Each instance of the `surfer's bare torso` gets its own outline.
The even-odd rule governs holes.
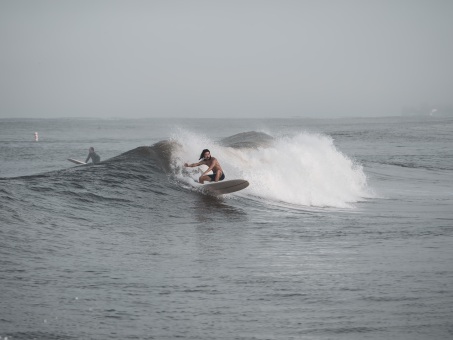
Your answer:
[[[200,176],[199,181],[202,185],[206,181],[213,181],[217,182],[225,178],[222,167],[216,158],[211,156],[209,151],[205,150],[202,154],[203,158],[200,162],[191,164],[185,163],[184,166],[187,167],[194,167],[202,165],[208,166],[208,169]],[[212,170],[213,175],[206,175]]]
[[[215,173],[217,173],[219,171],[223,171],[218,160],[214,157],[212,157],[208,160],[204,160],[199,163],[206,165],[207,167],[208,165],[208,171],[212,171]]]

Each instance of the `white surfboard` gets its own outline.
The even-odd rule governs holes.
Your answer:
[[[249,182],[245,180],[241,179],[236,179],[234,180],[229,180],[206,184],[202,186],[203,191],[209,194],[214,195],[219,195],[226,194],[238,191],[244,189],[249,186]]]
[[[76,164],[88,164],[82,161],[70,158],[67,159],[67,160]]]

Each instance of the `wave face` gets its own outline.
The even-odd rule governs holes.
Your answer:
[[[218,159],[226,175],[226,179],[235,179],[239,178],[248,180],[251,184],[246,191],[247,195],[276,202],[282,202],[297,205],[323,207],[335,207],[344,208],[370,195],[367,185],[367,180],[362,167],[338,150],[329,136],[304,132],[293,136],[273,137],[261,132],[248,132],[232,136],[216,142],[204,136],[181,130],[171,138],[174,143],[171,165],[173,175],[190,185],[200,176],[200,170],[192,168],[185,169],[181,166],[185,162],[195,162],[203,148],[209,148],[212,155]]]

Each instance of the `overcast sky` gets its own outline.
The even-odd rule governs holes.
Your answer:
[[[175,1],[167,0],[85,0],[0,0],[0,117],[291,117],[380,116],[399,115],[402,106],[429,103],[433,105],[450,105],[453,99],[453,0],[274,0]]]

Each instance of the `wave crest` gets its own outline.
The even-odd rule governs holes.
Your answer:
[[[277,138],[254,131],[235,135],[216,142],[194,133],[184,131],[179,135],[174,137],[177,146],[172,156],[173,174],[181,180],[191,184],[199,175],[199,170],[191,168],[187,170],[182,167],[183,162],[194,162],[203,148],[209,148],[212,155],[218,159],[226,175],[226,179],[232,179],[241,178],[250,181],[250,187],[244,191],[249,195],[267,200],[307,206],[348,208],[353,203],[370,196],[367,187],[367,181],[361,165],[356,163],[341,152],[337,150],[331,137],[323,135],[303,132],[296,135]],[[203,172],[207,168],[201,166]]]

